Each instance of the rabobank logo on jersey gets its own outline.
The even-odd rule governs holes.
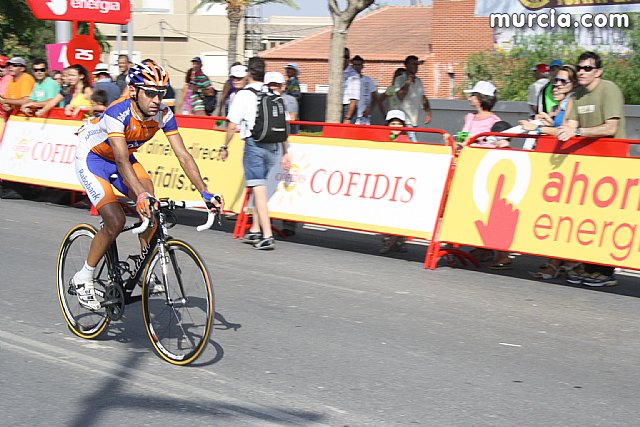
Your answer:
[[[98,135],[102,135],[106,138],[106,134],[103,130],[99,129],[93,129],[86,131],[86,133],[84,135],[84,140],[87,141],[93,136]]]
[[[122,122],[124,122],[126,119],[130,114],[131,111],[128,107],[127,109],[120,113],[117,117],[118,120]]]

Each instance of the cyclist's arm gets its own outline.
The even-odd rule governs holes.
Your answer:
[[[115,161],[119,174],[120,174],[132,193],[137,196],[146,191],[140,182],[129,159],[129,154],[125,138],[120,136],[110,136],[109,140],[114,156]]]
[[[182,168],[187,176],[201,194],[204,191],[208,191],[206,185],[203,180],[198,167],[192,155],[187,151],[180,133],[177,133],[166,136]]]

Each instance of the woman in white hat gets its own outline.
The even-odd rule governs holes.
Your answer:
[[[469,94],[468,100],[472,106],[476,109],[476,113],[468,113],[465,117],[462,132],[466,134],[466,139],[457,142],[463,145],[467,145],[470,138],[477,134],[490,131],[493,125],[502,120],[498,116],[491,111],[497,101],[496,92],[496,88],[491,82],[485,81],[478,81],[471,90],[464,90],[464,92]],[[479,146],[492,148],[495,146],[483,140],[475,141],[474,146]]]
[[[247,67],[238,62],[235,62],[230,69],[229,78],[224,85],[217,115],[220,116],[227,116],[229,106],[236,93],[246,85],[247,81],[246,77],[247,75]]]

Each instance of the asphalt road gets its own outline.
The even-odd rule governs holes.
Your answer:
[[[639,426],[640,380],[640,307],[638,278],[623,277],[620,286],[604,291],[529,280],[526,272],[542,261],[518,256],[515,270],[499,275],[485,270],[441,267],[433,272],[422,268],[425,246],[412,245],[409,252],[388,257],[377,255],[379,237],[334,231],[302,230],[290,241],[278,241],[276,251],[256,251],[230,237],[231,221],[221,230],[198,233],[192,226],[198,219],[188,214],[172,232],[200,250],[214,277],[218,317],[209,347],[193,367],[175,367],[157,358],[142,326],[139,303],[128,306],[123,321],[113,323],[101,338],[90,342],[73,336],[66,327],[55,294],[55,263],[61,239],[71,226],[80,222],[99,223],[84,210],[30,201],[0,199],[0,425],[19,426],[205,425],[210,426],[276,425],[315,426],[412,425],[437,426]],[[134,236],[125,236],[123,246],[136,247]]]

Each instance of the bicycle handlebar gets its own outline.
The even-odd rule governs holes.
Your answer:
[[[212,227],[219,213],[215,213],[211,211],[209,205],[214,206],[211,204],[206,202],[207,214],[208,212],[207,220],[205,223],[196,227],[197,232],[203,231]],[[180,207],[187,209],[203,209],[203,202],[197,201],[183,201],[181,202],[173,202],[174,205]]]
[[[150,222],[150,218],[144,217],[142,222],[141,225],[131,230],[133,234],[138,235],[142,233],[148,228]]]
[[[207,221],[203,224],[196,227],[197,232],[203,231],[212,227],[217,218],[220,213],[215,213],[210,210],[212,204],[199,201],[183,201],[161,200],[157,200],[159,207],[162,208],[174,209],[177,207],[187,209],[196,209],[200,210],[206,207],[207,211]],[[151,221],[148,217],[144,217],[142,222],[139,226],[132,229],[131,230],[133,234],[138,235],[144,232],[148,228]],[[221,222],[218,218],[218,222],[221,226]],[[152,208],[153,210],[153,203]]]

